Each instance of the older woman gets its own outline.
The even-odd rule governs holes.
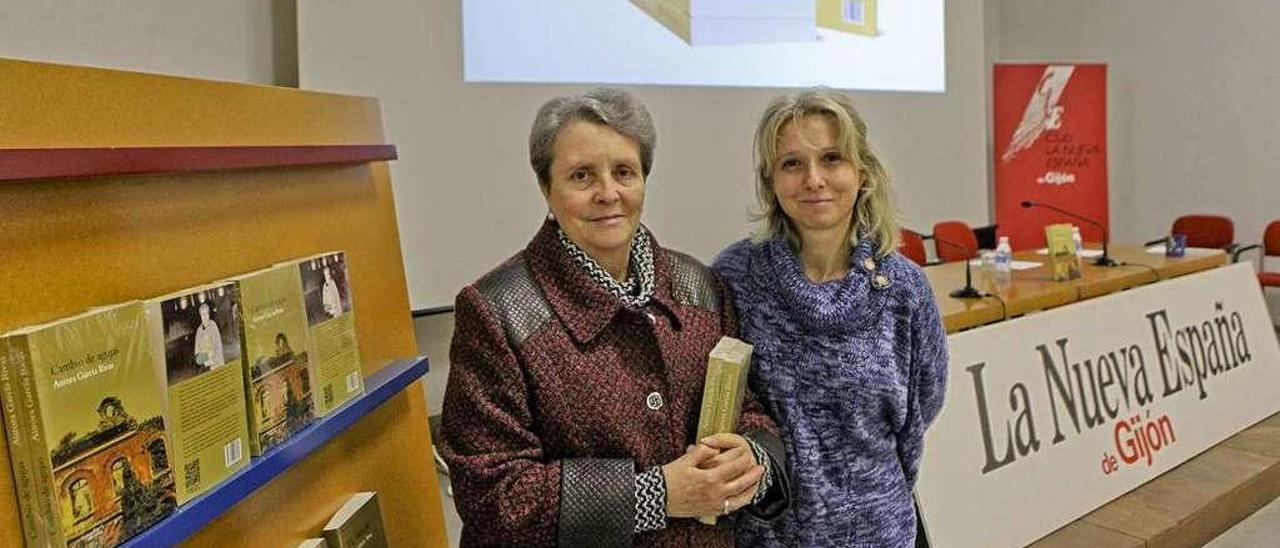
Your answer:
[[[756,187],[763,229],[755,240],[738,242],[722,252],[713,265],[735,291],[743,338],[756,345],[749,384],[780,424],[793,492],[793,505],[774,524],[740,523],[738,541],[743,546],[913,546],[917,526],[912,496],[925,430],[941,408],[947,365],[945,336],[932,292],[920,268],[895,251],[898,231],[890,203],[890,178],[868,144],[866,126],[845,96],[822,90],[776,99],[765,111],[756,133]]]
[[[784,455],[773,423],[753,402],[743,411],[739,434],[724,434],[694,441],[707,356],[722,334],[734,332],[735,319],[728,295],[709,269],[688,256],[662,248],[640,221],[655,142],[655,131],[645,108],[624,91],[598,89],[583,95],[559,98],[542,105],[530,136],[530,161],[551,214],[525,249],[463,290],[457,299],[451,369],[444,401],[442,455],[449,465],[457,506],[463,521],[462,546],[732,546],[732,532],[684,518],[731,513],[741,508],[762,519],[777,516],[786,505]]]

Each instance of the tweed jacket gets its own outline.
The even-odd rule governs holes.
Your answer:
[[[649,304],[640,310],[627,308],[572,260],[558,239],[554,222],[547,221],[526,249],[460,292],[456,302],[456,327],[451,349],[451,368],[444,399],[442,456],[449,466],[457,507],[463,522],[461,546],[733,546],[731,528],[704,526],[691,519],[669,519],[667,529],[633,535],[636,516],[635,474],[677,459],[694,440],[708,353],[722,335],[734,333],[737,325],[728,293],[707,267],[687,256],[654,245],[655,290]],[[777,464],[786,463],[775,425],[753,398],[744,408],[739,430],[764,447]],[[767,498],[748,510],[764,519],[779,515],[787,501],[784,477]]]

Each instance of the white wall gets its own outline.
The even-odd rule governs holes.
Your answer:
[[[305,2],[299,6],[300,81],[305,88],[378,96],[382,101],[388,140],[397,145],[401,158],[391,164],[411,298],[414,308],[450,305],[459,289],[525,245],[546,211],[527,161],[527,135],[536,107],[551,97],[586,87],[462,83],[461,1],[385,0],[375,3]],[[984,17],[981,0],[952,0],[946,3],[947,94],[857,93],[855,98],[871,128],[871,138],[897,176],[900,206],[912,226],[928,229],[936,220],[955,218],[982,225],[988,220],[985,132]],[[650,179],[644,219],[663,244],[708,260],[728,243],[747,235],[746,209],[752,204],[750,142],[756,117],[777,89],[637,87],[632,89],[651,109],[660,135],[654,171]]]
[[[409,121],[385,114],[391,141],[401,145],[402,160],[392,165],[397,169],[418,162],[417,170],[395,175],[405,247],[427,240],[452,241],[456,251],[474,254],[470,262],[424,260],[408,266],[425,274],[411,279],[444,279],[439,288],[424,291],[447,295],[525,243],[543,210],[524,158],[524,139],[534,110],[546,97],[582,89],[556,86],[462,85],[459,1],[381,0],[378,4],[354,3],[338,29],[304,26],[302,41],[339,48],[356,29],[367,29],[358,40],[376,48],[416,40],[415,47],[399,49],[368,62],[412,69],[413,89],[427,90],[409,99],[440,104],[436,118]],[[24,2],[0,1],[0,56],[255,83],[297,84],[295,0],[116,0],[52,0]],[[926,228],[936,220],[956,217],[980,225],[988,220],[987,152],[983,137],[988,116],[985,62],[993,40],[983,29],[993,19],[980,0],[947,1],[947,94],[858,93],[857,100],[872,129],[872,138],[898,177],[899,203],[911,225]],[[738,89],[699,91],[693,88],[633,88],[650,105],[659,126],[660,146],[646,217],[664,243],[706,257],[747,230],[743,215],[749,203],[749,138],[756,114],[776,91]],[[434,359],[428,389],[429,407],[436,411],[447,368],[447,343],[453,328],[450,314],[416,320],[420,348]],[[440,191],[467,185],[485,185],[489,203],[461,203]],[[706,232],[667,230],[700,215],[732,219]],[[516,218],[503,223],[475,221],[511,209]],[[442,229],[414,224],[420,218],[447,218]],[[390,20],[378,14],[390,5],[409,15]],[[427,143],[425,155],[404,147],[415,138]],[[470,244],[483,234],[493,245]],[[461,137],[472,146],[450,149]],[[380,94],[385,103],[395,90]]]
[[[296,54],[294,0],[0,0],[0,56],[13,58],[256,83],[296,85]]]
[[[298,7],[300,81],[304,88],[377,96],[382,100],[388,140],[397,145],[401,158],[392,164],[403,248],[415,308],[448,305],[459,289],[526,244],[546,211],[527,163],[527,133],[537,106],[550,97],[583,89],[569,86],[463,84],[459,1],[384,0],[374,5],[309,2]],[[872,139],[896,175],[899,203],[910,225],[928,231],[935,220],[960,219],[978,225],[989,221],[986,131],[989,40],[984,30],[987,18],[982,0],[947,1],[947,94],[855,93],[855,98],[870,126]],[[631,87],[650,108],[658,127],[659,145],[644,217],[664,244],[709,259],[718,249],[747,233],[745,213],[751,202],[750,136],[759,112],[777,90]],[[427,380],[428,410],[437,414],[448,369],[448,340],[452,333],[451,313],[416,319],[419,348],[430,356],[432,367]]]

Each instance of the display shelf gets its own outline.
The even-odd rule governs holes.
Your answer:
[[[293,546],[313,535],[351,492],[376,490],[383,514],[397,517],[384,523],[390,545],[448,548],[442,502],[432,454],[425,390],[418,389],[425,360],[396,361],[417,354],[389,163],[398,155],[387,141],[377,99],[266,86],[5,59],[0,59],[0,81],[6,85],[0,106],[0,308],[0,327],[11,329],[100,305],[166,293],[289,259],[331,250],[348,252],[350,287],[360,302],[356,336],[370,393],[264,457],[250,461],[252,467],[128,543],[134,546]],[[22,546],[20,505],[7,451],[0,447],[0,546]],[[110,493],[103,490],[94,526],[121,527]],[[91,471],[103,486],[110,485],[110,468]]]
[[[108,148],[0,148],[0,182],[14,182],[30,180],[134,174],[195,172],[219,170],[337,164],[395,160],[397,156],[395,145],[373,145],[248,146],[112,147]]]
[[[420,356],[394,361],[367,378],[365,383],[366,391],[363,395],[343,405],[260,457],[253,459],[250,465],[199,497],[178,508],[172,515],[122,544],[127,547],[173,546],[183,541],[259,488],[286,471],[424,375],[429,369],[428,357]]]

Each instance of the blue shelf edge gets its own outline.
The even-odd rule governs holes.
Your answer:
[[[176,546],[239,502],[287,470],[427,373],[430,364],[426,356],[395,360],[364,380],[366,393],[331,412],[262,456],[251,461],[250,465],[199,497],[178,508],[174,513],[145,531],[125,541],[121,546],[134,547]]]

